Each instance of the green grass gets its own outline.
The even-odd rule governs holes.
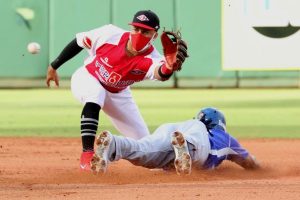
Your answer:
[[[138,105],[143,116],[151,131],[163,123],[181,121],[192,118],[201,107],[210,106],[217,107],[224,111],[227,119],[228,131],[238,138],[300,138],[300,93],[299,89],[216,89],[210,90],[198,89],[155,89],[133,89],[133,94],[134,98]],[[1,115],[0,126],[0,136],[28,136],[79,137],[80,115],[82,107],[73,97],[70,90],[64,89],[35,89],[33,90],[0,90],[0,111]],[[100,130],[107,129],[116,132],[105,114],[101,112],[100,119]]]

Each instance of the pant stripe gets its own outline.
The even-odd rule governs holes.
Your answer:
[[[91,136],[95,137],[97,135],[94,133],[82,133],[81,136]]]

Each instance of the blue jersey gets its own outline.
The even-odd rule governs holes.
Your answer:
[[[221,164],[223,160],[230,160],[230,155],[234,155],[241,156],[241,158],[246,158],[249,154],[247,150],[242,147],[241,146],[237,140],[231,136],[226,132],[221,130],[212,129],[210,130],[209,131],[209,139],[211,147],[211,149],[207,159],[203,165],[204,170],[205,169],[212,169],[216,167],[220,164]]]

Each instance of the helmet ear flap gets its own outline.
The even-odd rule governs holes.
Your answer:
[[[199,120],[203,123],[204,123],[207,128],[208,129],[209,129],[211,124],[212,120],[206,117],[205,113],[201,112],[199,114]]]
[[[215,108],[211,107],[206,107],[208,108],[204,108],[197,114],[196,119],[200,120],[201,122],[205,124],[205,125],[208,130],[213,129],[220,129],[224,131],[226,131],[226,124],[225,117],[222,112]]]
[[[211,119],[207,118],[206,118],[205,114],[202,115],[204,116],[200,118],[200,121],[204,123],[205,125],[209,125],[212,121]]]

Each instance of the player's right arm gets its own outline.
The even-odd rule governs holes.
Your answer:
[[[47,86],[50,87],[50,81],[54,81],[57,87],[58,85],[59,87],[59,79],[58,75],[56,71],[59,67],[72,58],[80,52],[83,48],[78,45],[76,41],[76,39],[73,39],[62,51],[59,55],[48,67],[46,79]]]
[[[63,50],[57,58],[49,65],[47,73],[46,82],[49,88],[50,84],[50,81],[54,81],[57,86],[59,85],[59,79],[58,75],[56,71],[60,66],[72,58],[79,53],[83,49],[87,50],[89,55],[93,55],[96,48],[93,48],[94,44],[96,47],[100,46],[104,43],[106,39],[112,35],[123,31],[123,30],[115,26],[110,24],[111,25],[105,25],[99,28],[91,30],[87,32],[83,32],[79,33],[76,34],[76,38],[71,41]],[[101,36],[101,40],[97,40],[100,38]]]

